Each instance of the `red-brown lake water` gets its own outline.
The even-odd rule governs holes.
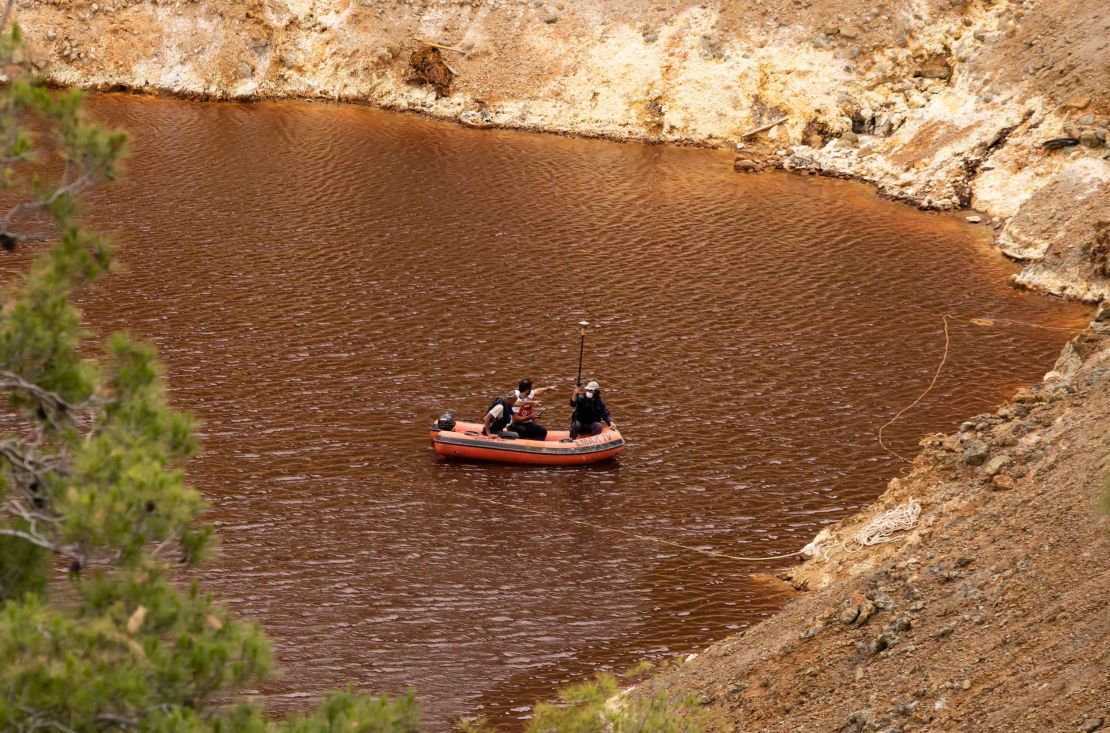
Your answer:
[[[210,104],[109,96],[92,99],[95,115],[130,132],[133,155],[123,181],[92,196],[92,222],[117,234],[122,270],[84,298],[90,326],[100,332],[123,327],[157,344],[167,365],[173,403],[199,415],[205,452],[188,466],[224,541],[220,555],[201,574],[206,587],[273,637],[282,674],[262,691],[272,709],[289,710],[348,682],[366,691],[417,691],[429,729],[444,730],[455,716],[484,714],[509,725],[557,686],[593,672],[691,652],[774,612],[784,598],[748,577],[788,564],[745,565],[572,523],[573,518],[728,554],[762,556],[799,550],[826,524],[869,503],[902,468],[876,442],[876,429],[928,385],[942,352],[942,313],[1061,326],[1081,325],[1086,310],[1010,288],[1012,266],[987,247],[987,230],[880,199],[865,185],[780,174],[738,175],[727,153],[479,130],[362,108],[294,103]],[[594,323],[586,343],[585,376],[597,379],[629,445],[617,462],[569,471],[437,461],[428,446],[428,425],[445,408],[472,418],[524,376],[561,386],[545,420],[564,429],[578,357],[577,321]],[[1050,368],[1068,333],[1013,325],[987,328],[955,323],[947,367],[930,395],[887,432],[893,448],[912,455],[920,437],[990,408]],[[548,513],[544,518],[464,497],[473,493]]]

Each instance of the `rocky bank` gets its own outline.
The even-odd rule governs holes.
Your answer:
[[[1103,306],[1091,327],[1071,341],[1043,383],[1021,390],[996,411],[970,418],[952,435],[927,437],[908,475],[892,480],[886,493],[864,512],[823,532],[813,557],[784,576],[801,592],[776,616],[711,648],[636,690],[683,689],[697,695],[716,730],[723,731],[1091,731],[1110,729],[1110,521],[1096,508],[1110,465],[1110,307]],[[922,505],[916,526],[888,543],[861,548],[853,538],[876,517],[913,499]]]
[[[1110,17],[1103,0],[707,0],[699,3],[617,0],[16,0],[16,18],[24,30],[26,60],[53,83],[220,99],[299,97],[355,102],[461,120],[464,124],[735,148],[738,172],[773,167],[868,180],[882,193],[928,209],[973,209],[1006,255],[1024,264],[1016,284],[1092,303],[1110,299]],[[1072,341],[1047,379],[994,412],[968,420],[955,435],[929,437],[910,471],[859,517],[834,526],[818,554],[792,571],[790,581],[803,592],[782,613],[646,684],[696,691],[718,730],[1095,730],[1110,726],[1110,589],[1107,519],[1094,506],[1110,464],[1110,313],[1105,305],[1089,329]],[[912,497],[924,507],[916,528],[888,544],[861,549],[850,539],[871,517]]]
[[[1027,265],[1016,279],[1020,285],[1096,302],[1110,295],[1110,243],[1096,240],[1096,223],[1110,220],[1110,16],[1101,0],[735,0],[662,2],[655,0],[69,0],[17,0],[16,18],[25,31],[27,60],[56,84],[139,90],[222,99],[301,97],[358,102],[489,125],[607,137],[736,147],[741,170],[769,164],[873,181],[882,193],[931,209],[974,208],[997,230],[1001,250]]]

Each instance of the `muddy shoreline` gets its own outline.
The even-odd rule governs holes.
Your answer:
[[[992,228],[991,247],[1009,260],[1020,263],[1020,259],[1008,257],[1002,242],[1002,220],[996,217],[992,220],[988,212],[966,207],[958,209],[946,209],[930,205],[911,195],[907,195],[885,189],[873,179],[849,170],[816,166],[802,166],[765,147],[735,152],[734,169],[739,173],[750,174],[773,170],[803,176],[816,176],[865,184],[871,187],[876,196],[929,212],[947,212],[978,216],[983,226]],[[379,105],[365,99],[351,98],[330,99],[325,97],[308,97],[297,95],[276,96],[266,95],[228,96],[204,92],[177,92],[172,90],[131,87],[125,84],[104,84],[83,86],[84,91],[102,94],[119,94],[153,98],[175,99],[203,103],[258,104],[273,101],[291,101],[308,103],[353,105],[397,113],[411,114],[464,127],[471,127],[455,117],[443,116],[425,109]],[[493,124],[486,129],[491,129],[574,138],[607,140],[620,143],[631,142],[650,145],[664,145],[715,150],[728,150],[723,144],[696,139],[682,139],[664,140],[648,136],[642,138],[567,129],[552,129],[540,126],[514,126]],[[1058,293],[1039,287],[1036,281],[1022,283],[1016,274],[1011,282],[1016,288],[1082,302],[1091,302],[1091,297],[1075,297],[1069,292]],[[753,160],[759,169],[744,170],[740,162]],[[67,88],[62,83],[48,79],[47,83],[56,88]]]

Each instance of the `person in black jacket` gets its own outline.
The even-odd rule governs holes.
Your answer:
[[[584,389],[577,386],[568,404],[574,409],[571,420],[570,439],[576,439],[580,434],[591,435],[596,435],[602,432],[604,424],[613,429],[617,428],[611,417],[610,413],[601,396],[599,384],[591,380]]]
[[[512,423],[513,408],[517,401],[517,396],[514,392],[497,398],[490,406],[483,419],[483,434],[489,436],[498,436]]]

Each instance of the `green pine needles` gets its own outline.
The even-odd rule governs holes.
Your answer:
[[[419,729],[414,698],[359,697],[348,692],[329,695],[314,713],[275,723],[249,701],[237,701],[238,690],[263,682],[272,665],[269,645],[256,625],[235,620],[194,583],[182,592],[173,581],[174,567],[201,562],[214,539],[210,527],[199,522],[204,501],[185,481],[182,464],[196,449],[190,417],[168,407],[154,349],[118,333],[108,340],[101,359],[83,358],[80,349],[87,338],[72,296],[111,269],[111,243],[83,227],[78,218],[80,192],[114,179],[125,150],[125,136],[85,121],[80,93],[48,90],[23,73],[17,62],[19,30],[0,38],[0,59],[10,80],[0,93],[0,187],[5,200],[17,200],[0,219],[0,247],[8,251],[40,239],[54,242],[36,256],[28,273],[9,286],[0,309],[0,387],[9,399],[0,452],[0,731],[75,733],[115,730],[186,732],[340,731],[405,733]],[[55,570],[69,567],[65,578]]]
[[[562,689],[557,702],[537,704],[534,709],[534,716],[527,728],[527,733],[695,733],[704,730],[703,716],[696,701],[687,695],[662,692],[650,696],[622,694],[618,678],[608,673],[599,673],[593,679]],[[621,676],[626,678],[640,676],[644,670],[635,668]]]
[[[191,417],[168,407],[155,350],[120,333],[109,338],[99,359],[82,356],[93,352],[72,297],[112,268],[110,242],[81,225],[78,198],[87,189],[114,179],[125,150],[126,136],[85,121],[80,93],[49,90],[25,73],[17,61],[20,37],[17,27],[0,39],[0,63],[8,81],[0,90],[0,195],[11,207],[0,216],[0,248],[9,252],[42,240],[29,271],[7,287],[0,305],[0,389],[7,399],[0,438],[0,731],[67,733],[134,731],[169,733],[413,733],[420,728],[414,696],[361,697],[349,691],[329,694],[312,713],[275,721],[240,692],[261,685],[271,669],[270,646],[256,624],[236,620],[193,582],[182,590],[174,569],[202,562],[215,539],[210,526],[199,521],[205,502],[186,482],[182,466],[196,448]],[[604,676],[565,691],[560,703],[539,706],[529,731],[663,732],[697,730],[686,702],[656,698],[610,703],[618,691],[615,678]],[[0,23],[4,28],[13,2],[7,1]]]

